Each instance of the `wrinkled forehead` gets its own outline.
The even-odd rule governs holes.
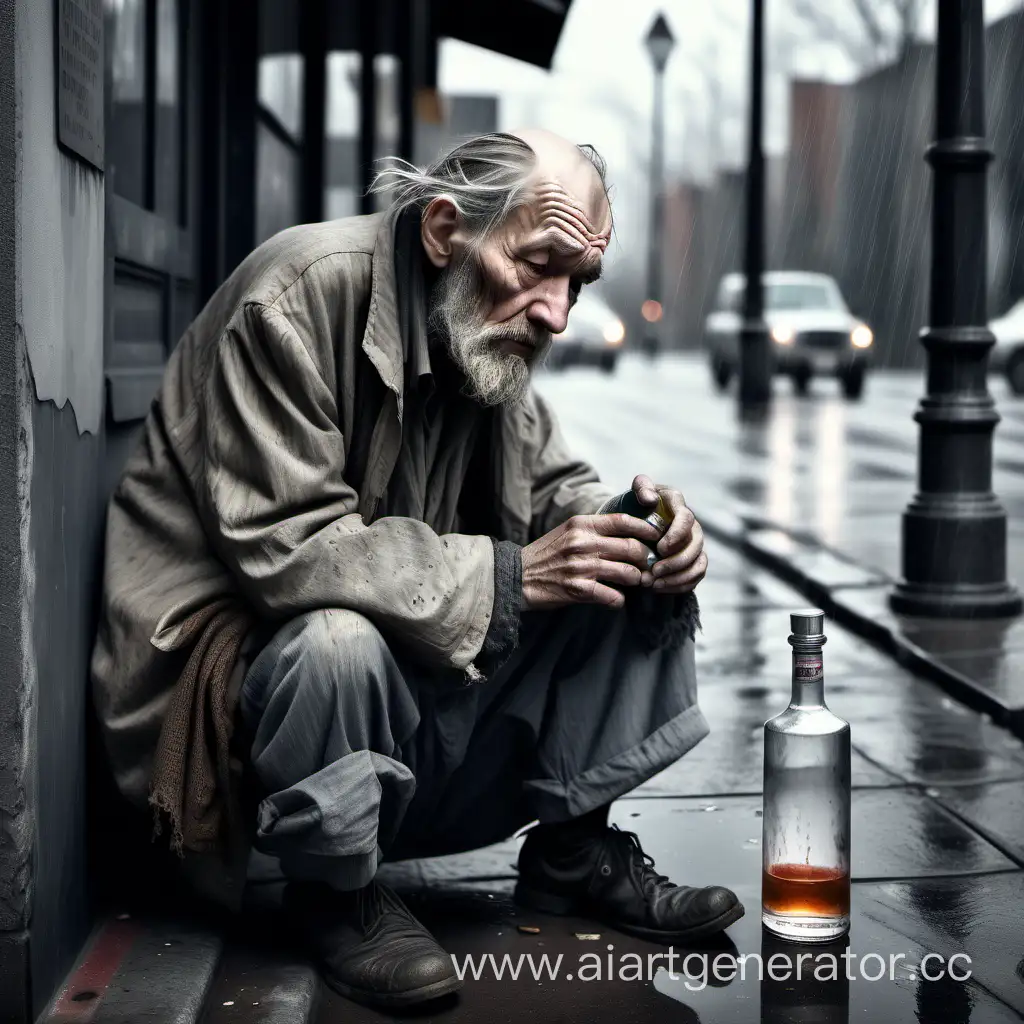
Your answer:
[[[531,184],[528,201],[514,219],[516,232],[526,244],[549,247],[556,255],[575,258],[582,262],[600,261],[609,243],[612,224],[610,207],[599,178],[593,170],[588,174],[574,175],[570,182],[553,175],[539,174]]]

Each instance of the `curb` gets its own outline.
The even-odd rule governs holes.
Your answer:
[[[1024,710],[1005,704],[990,691],[968,677],[946,665],[907,638],[898,630],[856,608],[848,599],[850,591],[855,595],[858,588],[833,588],[823,583],[777,552],[758,542],[750,535],[760,529],[770,528],[792,536],[790,532],[774,524],[749,521],[731,512],[723,511],[706,516],[703,510],[698,517],[705,534],[743,553],[751,561],[765,569],[815,603],[831,619],[891,657],[899,665],[936,684],[952,698],[981,713],[1019,738],[1024,739]]]

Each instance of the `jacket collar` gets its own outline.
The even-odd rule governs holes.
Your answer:
[[[392,210],[374,216],[379,221],[372,254],[370,304],[361,347],[380,375],[383,382],[395,395],[399,422],[403,416],[405,387],[409,384],[431,374],[426,325],[426,286],[421,258],[411,216],[397,217]]]

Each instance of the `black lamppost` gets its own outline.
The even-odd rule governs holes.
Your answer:
[[[661,329],[664,315],[662,291],[662,273],[664,254],[663,236],[664,94],[664,71],[675,41],[664,16],[659,12],[645,40],[654,70],[654,93],[650,181],[651,203],[647,283],[647,296],[642,306],[641,312],[648,325],[644,345],[649,354],[653,355],[660,349]]]
[[[932,243],[929,326],[921,333],[927,356],[927,388],[914,419],[920,424],[918,491],[904,513],[902,534],[903,578],[890,596],[891,607],[900,614],[937,618],[1002,617],[1021,612],[1022,597],[1006,578],[1006,513],[992,491],[992,435],[999,418],[987,388],[987,361],[994,338],[987,326],[986,217],[986,173],[991,154],[984,144],[984,29],[982,0],[939,0],[936,63],[936,136],[926,155],[933,168]]]
[[[741,412],[763,410],[768,406],[771,396],[771,370],[768,326],[764,318],[763,274],[765,261],[765,176],[762,138],[763,126],[764,0],[752,0],[751,68],[746,197],[746,221],[744,261],[745,289],[742,324],[739,341],[739,403]]]

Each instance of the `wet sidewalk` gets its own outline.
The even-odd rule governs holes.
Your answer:
[[[956,697],[1024,736],[1024,618],[986,622],[921,620],[894,615],[887,598],[901,571],[901,516],[916,486],[917,424],[911,419],[924,384],[920,373],[878,373],[871,377],[861,403],[845,402],[832,381],[816,381],[808,398],[796,397],[786,381],[776,381],[773,413],[764,424],[742,424],[736,415],[735,396],[715,393],[704,361],[696,357],[668,357],[655,364],[627,363],[613,385],[582,376],[548,377],[543,385],[554,400],[571,441],[598,464],[605,474],[626,480],[637,465],[682,485],[707,532],[741,547],[751,559],[780,575],[826,612],[915,671],[928,676]],[[999,379],[990,382],[1003,420],[995,432],[994,489],[1008,513],[1008,575],[1024,586],[1024,400],[1012,396]],[[601,423],[592,423],[587,408],[602,407]]]

